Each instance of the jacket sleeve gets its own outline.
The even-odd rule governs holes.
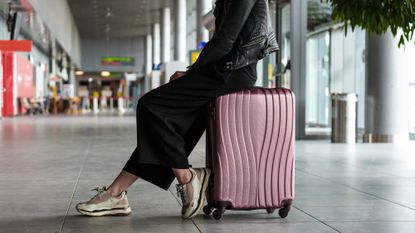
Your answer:
[[[219,29],[217,28],[213,37],[202,51],[199,57],[195,63],[191,66],[187,72],[190,72],[201,67],[211,64],[218,61],[230,52],[251,11],[257,0],[233,0],[230,4],[229,9],[224,18],[223,17],[223,22]]]

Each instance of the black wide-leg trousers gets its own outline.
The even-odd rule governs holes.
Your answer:
[[[252,64],[237,70],[222,72],[218,72],[212,67],[206,67],[187,74],[180,78],[152,90],[140,98],[138,102],[136,115],[137,125],[137,146],[132,155],[122,170],[133,174],[163,189],[167,190],[175,178],[171,168],[189,169],[188,157],[206,128],[207,120],[207,105],[211,99],[220,96],[252,87],[256,80],[256,64]]]

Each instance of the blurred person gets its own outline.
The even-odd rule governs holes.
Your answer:
[[[50,98],[52,97],[48,96],[45,96],[43,99],[43,113],[47,115],[49,114],[50,102]]]
[[[32,98],[30,102],[32,103],[32,112],[34,115],[43,114],[43,108],[41,99],[36,98]]]
[[[23,97],[19,100],[21,100],[21,104],[24,109],[24,115],[28,115],[32,114],[32,106],[29,99],[25,97]]]
[[[194,217],[203,206],[211,170],[204,168],[190,168],[188,157],[205,130],[207,121],[207,104],[216,97],[249,88],[253,87],[257,78],[256,66],[257,60],[262,59],[265,55],[278,49],[274,34],[269,33],[269,20],[267,0],[216,0],[214,9],[215,21],[215,32],[211,40],[207,43],[196,62],[185,72],[179,71],[172,75],[169,83],[150,91],[139,99],[137,109],[137,146],[121,172],[108,188],[104,187],[95,189],[98,193],[88,201],[77,204],[76,208],[80,213],[90,216],[117,215],[127,215],[132,212],[125,192],[139,177],[165,190],[169,188],[175,177],[178,181],[177,191],[182,201],[181,215],[185,219]]]

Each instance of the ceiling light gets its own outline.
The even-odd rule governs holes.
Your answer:
[[[80,76],[84,74],[84,72],[80,70],[79,70],[75,72],[75,74]]]
[[[108,71],[102,71],[101,74],[102,77],[108,77],[112,74]]]
[[[112,15],[111,10],[112,9],[108,8],[107,9],[106,17],[110,17]]]
[[[88,80],[90,82],[94,81],[92,80],[94,79],[90,77]]]

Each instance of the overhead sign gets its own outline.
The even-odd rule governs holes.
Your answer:
[[[118,57],[106,56],[101,58],[101,64],[104,66],[134,66],[135,64],[135,59],[132,57]]]
[[[32,41],[30,40],[0,40],[0,50],[4,52],[6,51],[13,52],[31,52],[32,50]]]
[[[102,77],[104,78],[101,80],[105,80],[105,78],[123,78],[123,73],[115,72],[110,72],[110,75],[106,77]]]

